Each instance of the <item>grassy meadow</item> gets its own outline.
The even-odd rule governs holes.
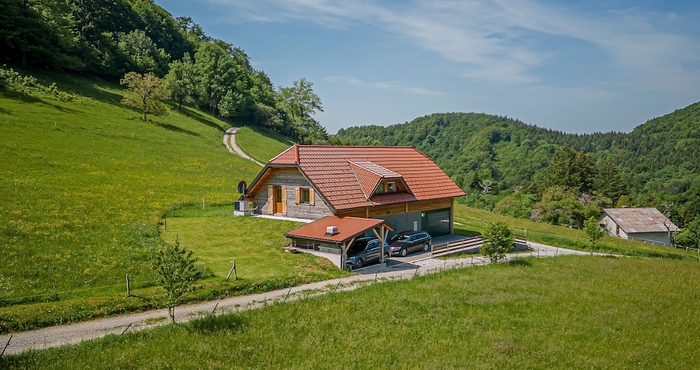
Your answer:
[[[567,256],[542,259],[519,259],[511,263],[461,269],[420,277],[407,281],[394,281],[371,285],[351,292],[334,293],[304,300],[280,303],[257,310],[201,319],[193,322],[91,341],[68,347],[30,352],[0,359],[0,368],[86,369],[91,368],[199,368],[334,369],[338,368],[445,369],[496,369],[647,368],[692,369],[700,367],[700,318],[697,314],[700,293],[696,285],[700,275],[697,262],[655,259]]]
[[[236,135],[236,141],[239,147],[247,154],[262,163],[265,163],[287,149],[294,144],[291,140],[265,128],[253,127],[242,127]]]
[[[590,251],[591,246],[587,236],[583,230],[561,226],[539,223],[524,219],[519,219],[496,214],[483,210],[470,208],[460,204],[455,204],[455,233],[470,236],[484,231],[489,222],[503,221],[507,223],[514,234],[519,237],[526,237],[530,241],[571,249]],[[663,258],[686,259],[700,261],[700,256],[697,250],[678,249],[666,246],[655,245],[633,240],[627,240],[610,236],[605,236],[596,245],[595,251],[631,256],[637,256],[655,258]]]
[[[0,261],[0,333],[88,319],[157,306],[148,296],[160,294],[155,288],[150,256],[162,242],[159,226],[164,216],[185,207],[201,208],[203,199],[207,210],[216,205],[230,205],[237,198],[236,185],[240,180],[252,180],[260,168],[253,163],[228,153],[222,145],[222,134],[229,124],[185,106],[180,113],[171,106],[166,117],[149,116],[149,122],[141,121],[139,112],[121,105],[121,88],[98,80],[55,74],[38,75],[46,86],[54,82],[63,93],[60,99],[50,95],[0,92]],[[232,226],[221,237],[226,239],[259,225]],[[295,266],[312,270],[326,269],[313,260],[289,262]],[[125,297],[125,274],[129,274],[133,286],[141,298]],[[259,235],[260,243],[279,244],[278,231]],[[291,276],[277,276],[288,284],[299,279],[296,273]],[[219,267],[201,266],[216,272],[212,278],[221,278]],[[226,287],[214,287],[215,292],[226,291]],[[290,225],[276,226],[281,230]]]

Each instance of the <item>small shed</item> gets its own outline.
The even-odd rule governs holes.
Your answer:
[[[381,241],[386,241],[388,233],[394,229],[385,220],[344,216],[330,215],[285,233],[286,237],[290,239],[294,247],[301,251],[308,252],[327,258],[341,269],[345,264],[347,250],[356,238],[369,234],[374,236]]]
[[[649,243],[665,245],[671,245],[670,233],[681,230],[674,224],[656,208],[609,208],[604,209],[600,219],[602,224],[606,229],[608,234],[622,238],[643,241]]]

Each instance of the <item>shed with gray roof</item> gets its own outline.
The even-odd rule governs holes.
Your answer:
[[[609,235],[616,236],[625,239],[629,239],[643,241],[649,243],[665,245],[671,245],[670,234],[681,230],[674,224],[656,208],[609,208],[603,210],[601,217],[601,223],[606,229]]]

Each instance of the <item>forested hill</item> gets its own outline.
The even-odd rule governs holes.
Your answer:
[[[313,93],[311,82],[301,77],[290,87],[275,87],[265,72],[253,68],[245,51],[231,43],[208,36],[202,27],[186,16],[176,18],[152,0],[2,0],[0,4],[0,88],[21,92],[33,86],[23,77],[47,70],[100,77],[114,83],[126,80],[129,87],[137,85],[142,76],[166,90],[169,98],[181,105],[191,105],[235,125],[251,125],[264,126],[303,143],[328,143],[328,133],[312,116],[317,111],[322,111],[321,99]],[[153,100],[161,99],[165,94],[157,93]],[[162,110],[152,109],[154,113]]]
[[[633,205],[659,206],[665,202],[688,205],[696,215],[700,213],[700,177],[697,172],[700,167],[700,102],[664,116],[653,119],[637,127],[630,133],[613,132],[586,134],[570,134],[526,124],[520,121],[505,117],[474,113],[455,113],[435,114],[418,118],[410,122],[386,127],[376,126],[352,127],[340,130],[337,135],[341,141],[358,145],[412,145],[431,157],[465,190],[479,190],[478,182],[488,178],[493,184],[492,194],[503,195],[517,189],[524,189],[541,196],[547,181],[553,157],[556,151],[565,144],[576,151],[586,153],[594,164],[593,171],[600,171],[603,163],[613,164],[627,185]]]

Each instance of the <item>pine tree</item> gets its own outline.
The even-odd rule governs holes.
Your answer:
[[[620,172],[611,159],[607,159],[599,166],[598,171],[594,179],[595,194],[610,199],[612,204],[616,204],[620,197],[629,193],[626,184],[620,175]]]

